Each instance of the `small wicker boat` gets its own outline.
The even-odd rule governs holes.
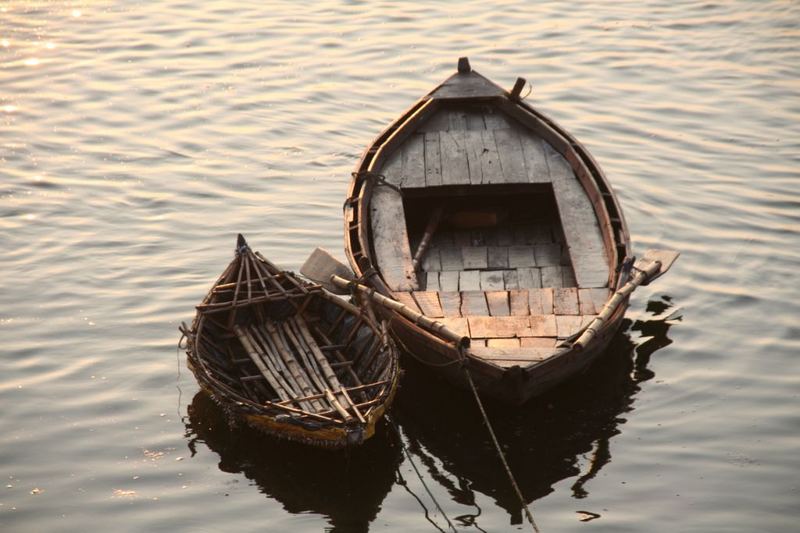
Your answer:
[[[384,326],[370,318],[371,310],[368,306],[358,308],[321,288],[278,268],[258,253],[254,253],[240,234],[235,257],[199,306],[191,328],[181,328],[187,338],[187,363],[199,383],[232,418],[279,437],[318,446],[341,447],[357,445],[372,436],[377,422],[392,402],[397,386],[399,372],[396,349]]]

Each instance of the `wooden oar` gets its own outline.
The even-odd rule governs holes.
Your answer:
[[[587,345],[594,337],[603,324],[614,312],[625,299],[640,285],[644,286],[666,273],[678,257],[680,252],[669,250],[648,250],[643,257],[637,260],[632,268],[635,273],[630,280],[623,285],[607,302],[599,313],[573,344],[574,348],[581,349]]]
[[[469,337],[458,334],[443,324],[414,310],[398,301],[385,296],[362,284],[355,281],[352,271],[346,266],[337,260],[328,252],[318,247],[312,253],[299,271],[308,278],[320,284],[330,291],[339,294],[348,294],[351,288],[368,297],[377,303],[396,312],[437,336],[463,347],[468,347],[470,342]]]

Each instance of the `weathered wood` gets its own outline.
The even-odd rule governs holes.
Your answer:
[[[528,317],[510,316],[473,316],[471,315],[467,317],[471,334],[475,337],[495,338],[512,337],[531,336],[531,325]]]
[[[599,313],[603,308],[610,297],[611,291],[606,288],[592,288],[588,290],[590,290],[592,299],[596,312]]]
[[[259,370],[266,381],[281,400],[286,400],[290,398],[290,394],[280,385],[273,374],[273,370],[269,368],[259,355],[251,339],[245,333],[243,329],[238,326],[233,327],[245,351]]]
[[[524,337],[519,339],[521,347],[546,348],[554,348],[556,345],[556,337]]]
[[[583,317],[579,315],[556,315],[556,320],[557,336],[560,338],[566,338],[572,335],[581,329]]]
[[[488,268],[499,268],[505,269],[509,267],[508,246],[490,246],[488,249]]]
[[[487,347],[492,348],[516,348],[520,347],[520,340],[517,338],[491,338],[487,340]]]
[[[547,161],[548,167],[550,171],[550,178],[553,183],[561,180],[574,180],[576,179],[571,167],[564,157],[559,153],[548,143],[544,141],[543,145],[544,151]]]
[[[449,112],[445,109],[440,109],[434,113],[421,124],[417,129],[418,132],[435,132],[446,131],[449,127]]]
[[[434,291],[417,291],[412,293],[417,303],[419,308],[423,314],[429,317],[436,318],[444,316],[438,293]]]
[[[477,315],[485,316],[489,314],[488,307],[484,291],[463,291],[461,294],[461,315],[467,317]]]
[[[438,207],[433,210],[427,223],[422,237],[412,259],[412,266],[416,271],[419,267],[420,263],[426,254],[443,215],[443,207]]]
[[[503,270],[504,286],[505,290],[511,290],[520,289],[519,285],[518,274],[517,270]]]
[[[518,285],[520,289],[542,288],[541,270],[537,268],[521,268],[517,270]]]
[[[387,284],[393,290],[413,290],[418,288],[416,274],[412,265],[412,259],[405,221],[402,199],[398,192],[388,187],[375,187],[370,206],[371,224],[374,238],[373,245],[375,249],[376,261]]]
[[[509,299],[509,295],[507,291],[486,291],[486,298],[489,310],[489,314],[492,316],[510,316]]]
[[[535,267],[537,263],[534,256],[534,248],[531,246],[510,246],[508,249],[508,262],[510,268],[526,268]]]
[[[484,180],[481,160],[483,152],[483,142],[481,132],[469,130],[465,132],[464,136],[465,140],[465,148],[467,155],[470,184],[475,185],[481,184]]]
[[[462,255],[463,267],[466,269],[486,269],[488,265],[487,254],[487,247],[468,246],[461,249]]]
[[[495,84],[474,71],[469,72],[457,73],[446,80],[429,95],[435,99],[442,99],[476,97],[484,98],[500,96],[505,95],[505,90]]]
[[[527,177],[522,148],[517,130],[508,128],[510,129],[495,129],[494,135],[498,151],[503,178],[506,183],[526,183]]]
[[[596,309],[592,295],[592,289],[578,289],[579,310],[581,315],[592,315],[596,313],[600,309]]]
[[[536,262],[536,266],[542,267],[545,266],[555,266],[561,264],[561,244],[535,244],[533,248]]]
[[[520,141],[522,148],[528,181],[532,183],[547,183],[551,181],[549,169],[544,151],[543,140],[531,133],[527,132],[520,133]]]
[[[577,281],[573,269],[569,266],[562,266],[562,281],[564,287],[577,287]]]
[[[442,181],[442,185],[466,185],[470,183],[470,178],[465,131],[440,132],[440,145],[441,159]]]
[[[529,317],[529,333],[520,336],[539,337],[555,337],[557,334],[557,327],[556,316],[551,314],[539,315],[532,315]]]
[[[466,318],[458,317],[443,317],[440,321],[453,331],[461,335],[466,336],[470,336],[470,332],[468,326],[468,322]]]
[[[436,271],[442,271],[439,249],[429,248],[422,260],[422,270],[427,272]]]
[[[459,292],[455,291],[443,291],[439,293],[439,298],[443,313],[445,317],[461,317],[461,296]]]
[[[504,289],[503,271],[480,271],[480,282],[481,290],[488,291],[496,291]]]
[[[482,112],[478,110],[474,109],[468,109],[465,113],[466,120],[467,126],[467,130],[474,131],[478,131],[485,130],[486,126]]]
[[[400,186],[403,179],[403,151],[401,147],[389,154],[381,170],[381,172],[389,183],[396,186]]]
[[[510,290],[509,293],[510,315],[515,316],[527,316],[530,314],[528,290]]]
[[[439,250],[441,265],[443,271],[459,271],[464,270],[461,248],[449,247],[444,247]]]
[[[509,118],[501,110],[490,107],[484,108],[483,116],[485,125],[488,130],[504,130],[511,129],[513,125]]]
[[[440,140],[438,132],[427,132],[424,136],[424,150],[425,172],[425,185],[429,187],[442,185],[442,166],[440,150]]]
[[[480,161],[483,179],[482,183],[503,183],[504,181],[502,170],[500,164],[498,151],[492,130],[481,130],[482,150]]]
[[[411,134],[402,145],[402,180],[401,187],[406,188],[425,187],[425,157],[424,159],[425,145],[423,134]]]
[[[557,315],[580,315],[577,289],[573,288],[556,288],[554,291],[554,313]]]
[[[470,347],[470,353],[476,357],[491,361],[502,366],[523,366],[527,363],[531,363],[543,361],[549,357],[554,353],[552,349],[529,347],[479,347]]]
[[[542,287],[561,288],[563,285],[563,278],[562,271],[560,266],[545,266],[541,268],[542,282]]]
[[[440,278],[440,272],[426,272],[426,280],[425,291],[441,291]]]
[[[439,290],[444,291],[452,291],[457,292],[459,289],[459,271],[444,271],[439,274]]]
[[[394,299],[412,309],[417,312],[422,313],[420,308],[410,292],[393,292]]]
[[[528,289],[530,312],[533,314],[548,315],[553,314],[553,288],[542,288],[540,289]]]
[[[477,291],[481,290],[480,275],[480,271],[463,271],[459,273],[459,285],[458,290],[463,292],[466,291]]]

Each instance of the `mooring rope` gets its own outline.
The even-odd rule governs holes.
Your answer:
[[[463,363],[462,367],[464,371],[485,425],[492,440],[499,458],[506,472],[510,482],[519,500],[527,519],[530,523],[536,533],[540,533],[537,525],[529,508],[525,502],[521,491],[508,464],[484,407],[470,373],[466,365],[466,358],[461,347],[459,353]]]

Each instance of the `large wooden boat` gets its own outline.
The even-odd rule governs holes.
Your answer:
[[[393,400],[399,377],[397,351],[384,324],[378,325],[365,311],[312,284],[278,268],[261,255],[252,251],[240,234],[234,258],[200,305],[191,328],[182,328],[187,340],[187,363],[199,383],[232,418],[279,437],[319,446],[338,447],[357,445],[373,435],[376,424]]]
[[[605,348],[620,325],[632,289],[665,272],[656,266],[646,275],[633,266],[628,230],[619,203],[599,166],[575,138],[520,97],[526,81],[520,78],[510,93],[471,69],[467,58],[460,59],[458,72],[419,100],[369,144],[355,170],[345,205],[345,251],[356,276],[380,293],[397,300],[469,338],[467,350],[400,315],[390,313],[393,332],[412,355],[462,386],[467,384],[460,362],[464,356],[473,380],[482,393],[516,405],[548,389],[590,364]],[[678,254],[664,259],[669,265]]]

